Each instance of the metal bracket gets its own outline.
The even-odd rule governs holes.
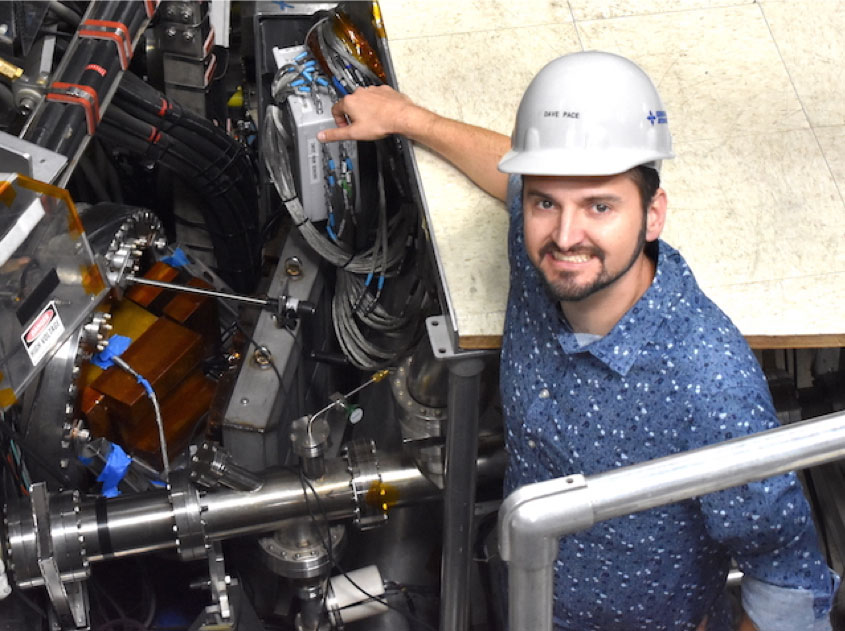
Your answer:
[[[17,172],[43,182],[52,183],[68,162],[67,157],[7,133],[0,131],[0,171],[7,172]]]
[[[229,600],[228,587],[231,582],[230,576],[226,574],[225,565],[225,561],[222,549],[222,543],[219,541],[212,542],[209,556],[209,566],[210,584],[212,597],[218,608],[220,617],[224,620],[230,619],[231,615],[230,598]]]
[[[488,350],[468,350],[460,349],[456,343],[456,332],[451,328],[447,315],[431,316],[426,319],[426,325],[433,352],[435,358],[444,360],[455,359],[465,359],[488,356],[494,351]]]

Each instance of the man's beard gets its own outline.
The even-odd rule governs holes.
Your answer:
[[[548,293],[554,301],[575,302],[583,300],[609,286],[627,273],[645,249],[646,224],[645,216],[636,244],[629,260],[618,273],[612,274],[604,267],[605,252],[595,247],[576,248],[565,253],[569,255],[585,254],[596,257],[601,265],[601,271],[594,281],[583,285],[576,283],[577,273],[564,272],[556,274],[555,280],[551,280],[539,269]],[[541,249],[539,260],[543,260],[544,256],[561,250],[551,241]]]

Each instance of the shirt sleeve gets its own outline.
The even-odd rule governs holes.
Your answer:
[[[745,575],[741,584],[742,607],[760,631],[832,631],[829,615],[815,616],[817,607],[816,601],[820,596],[809,590],[798,588],[787,588],[770,584]],[[838,578],[831,572],[831,581],[835,588],[838,584]]]
[[[825,629],[832,605],[835,583],[820,550],[811,511],[795,472],[701,496],[699,502],[709,536],[728,550],[744,574],[743,599],[753,620],[762,631],[778,630],[803,631]],[[722,391],[698,408],[699,425],[705,445],[771,429],[778,424],[768,391],[763,388],[738,388]],[[777,602],[787,607],[794,623],[771,626],[779,618]]]

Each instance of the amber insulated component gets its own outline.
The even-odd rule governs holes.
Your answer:
[[[387,78],[378,55],[358,28],[344,12],[336,11],[331,22],[333,32],[359,62],[366,66],[383,82],[387,83]]]

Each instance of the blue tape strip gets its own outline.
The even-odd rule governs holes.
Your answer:
[[[378,280],[377,289],[380,292],[383,288],[385,280],[385,276],[380,276]]]
[[[90,362],[103,369],[107,369],[113,365],[113,357],[122,355],[131,343],[131,339],[125,336],[117,335],[113,335],[108,341],[106,348],[94,355]]]
[[[123,450],[119,445],[113,443],[111,451],[106,461],[104,468],[96,480],[103,484],[102,491],[102,495],[108,498],[117,496],[121,493],[117,486],[123,479],[131,463],[131,459]]]
[[[176,248],[172,255],[163,258],[162,261],[163,262],[174,267],[183,267],[188,265],[190,261],[184,251],[180,248]]]

